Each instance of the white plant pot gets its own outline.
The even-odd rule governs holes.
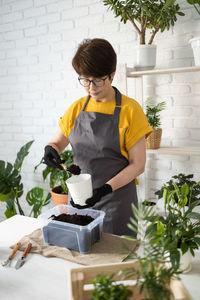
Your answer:
[[[193,50],[193,51],[195,66],[200,66],[200,37],[196,37],[191,39],[190,38],[189,43],[190,43]]]
[[[155,45],[140,45],[140,44],[135,47],[135,66],[134,66],[137,71],[149,70],[154,68],[156,64],[156,52],[157,46]]]
[[[181,255],[180,260],[180,271],[183,271],[181,272],[186,273],[190,271],[192,267],[191,264],[191,262],[193,257],[190,251],[187,251],[183,256],[181,250],[179,250]]]

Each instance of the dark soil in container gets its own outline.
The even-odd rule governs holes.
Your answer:
[[[69,223],[83,226],[87,225],[93,221],[95,219],[90,216],[86,215],[71,214],[73,215],[62,213],[64,214],[57,215],[59,216],[52,215],[50,218],[53,220]]]

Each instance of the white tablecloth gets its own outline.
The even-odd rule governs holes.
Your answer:
[[[18,251],[16,254],[10,267],[2,267],[0,264],[0,299],[5,300],[22,300],[26,299],[33,300],[68,300],[67,283],[68,269],[71,268],[77,267],[80,265],[57,258],[46,258],[37,254],[28,254],[26,263],[21,268],[17,270],[14,268],[16,261],[21,256],[21,251]],[[36,219],[17,215],[0,223],[0,262],[6,260],[11,251],[10,246],[16,243],[25,235],[40,227],[40,222]],[[189,273],[181,275],[182,281],[192,296],[194,300],[200,300],[200,252],[197,252],[196,256],[192,264],[192,269]]]

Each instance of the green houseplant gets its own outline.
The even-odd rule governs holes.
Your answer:
[[[178,4],[175,4],[175,0],[161,0],[163,1],[145,0],[140,1],[138,0],[130,0],[126,1],[118,0],[103,0],[103,4],[113,11],[115,16],[121,18],[121,22],[125,23],[128,21],[130,21],[139,36],[140,45],[136,46],[136,56],[138,59],[135,66],[138,70],[143,69],[150,69],[155,66],[156,58],[156,46],[152,44],[155,36],[159,31],[163,32],[173,26],[177,20],[177,15],[183,16],[185,13],[180,12],[180,8]],[[148,45],[146,45],[146,35],[148,29],[150,36],[148,41]]]
[[[146,108],[145,106],[146,116],[149,123],[152,127],[153,128],[153,132],[150,133],[146,139],[146,147],[149,149],[157,149],[160,147],[160,143],[162,134],[162,129],[160,128],[161,124],[160,112],[164,110],[166,107],[166,103],[165,101],[161,102],[156,105],[155,106],[150,98],[148,98],[146,102]]]
[[[160,199],[163,197],[163,193],[165,188],[168,187],[170,191],[174,190],[174,183],[176,184],[178,188],[182,188],[180,187],[183,186],[184,183],[186,183],[190,189],[191,195],[190,194],[191,199],[191,203],[196,201],[199,200],[200,200],[200,183],[196,182],[198,181],[193,180],[194,175],[192,174],[188,174],[188,175],[181,173],[177,174],[179,175],[175,175],[158,190],[154,194],[158,196],[158,199]],[[174,197],[175,201],[178,202],[178,198],[175,192]],[[186,203],[186,207],[188,204],[189,203]]]
[[[24,193],[22,180],[21,173],[21,169],[25,158],[28,154],[33,141],[31,141],[22,146],[17,155],[14,164],[0,160],[0,201],[6,202],[6,210],[4,214],[8,218],[18,213],[24,216],[24,212],[20,203],[20,198]],[[50,194],[45,195],[43,189],[39,187],[34,187],[27,193],[26,198],[27,203],[32,207],[31,211],[29,216],[37,217],[41,213],[42,207],[48,204],[50,198]]]
[[[71,173],[65,170],[61,170],[57,168],[53,168],[46,165],[43,171],[42,170],[43,181],[47,180],[48,177],[49,179],[49,184],[50,186],[52,199],[54,200],[55,205],[62,204],[67,204],[68,200],[68,189],[66,184],[66,180],[72,176]],[[64,150],[60,155],[61,159],[65,161],[64,163],[67,167],[68,166],[72,165],[73,161],[73,151],[71,150]],[[35,168],[36,171],[39,166],[44,164],[44,158],[42,158],[38,165]]]
[[[113,284],[114,281],[112,279],[114,275],[108,275],[100,274],[92,280],[91,283],[94,284],[94,289],[92,295],[91,300],[105,300],[110,299],[128,300],[132,293],[128,288],[128,287],[122,284]]]
[[[165,252],[169,254],[170,261],[173,267],[178,269],[179,267],[182,255],[190,252],[194,257],[195,253],[194,251],[200,247],[200,213],[194,212],[194,208],[200,204],[200,200],[191,201],[192,194],[193,189],[195,189],[195,185],[189,186],[186,182],[181,186],[179,186],[175,183],[173,183],[173,189],[171,189],[167,186],[164,187],[163,194],[165,209],[165,216],[157,216],[151,219],[152,223],[147,229],[147,231],[150,237],[150,242],[164,248]],[[190,268],[189,264],[183,268]]]
[[[137,209],[133,203],[132,208],[133,214],[136,218],[130,218],[130,222],[128,226],[133,232],[137,234],[139,249],[138,247],[138,251],[133,251],[124,245],[124,249],[129,253],[126,260],[132,260],[137,261],[137,264],[133,264],[133,266],[126,269],[122,269],[120,273],[124,273],[124,278],[129,279],[132,277],[136,277],[136,287],[139,287],[140,299],[153,300],[166,300],[173,299],[172,292],[170,288],[170,284],[172,279],[180,273],[177,268],[174,268],[174,265],[169,266],[166,262],[167,258],[166,251],[163,245],[159,245],[151,242],[150,237],[151,232],[149,229],[149,225],[151,229],[154,223],[155,224],[158,219],[154,210],[152,206],[144,206],[142,202],[139,202]],[[132,236],[125,236],[123,237],[135,243],[135,238]]]

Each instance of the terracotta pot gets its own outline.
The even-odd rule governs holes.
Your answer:
[[[53,200],[55,205],[59,205],[63,204],[67,205],[68,203],[68,195],[66,194],[61,194],[62,189],[61,186],[58,186],[54,187],[51,191],[51,196]]]

